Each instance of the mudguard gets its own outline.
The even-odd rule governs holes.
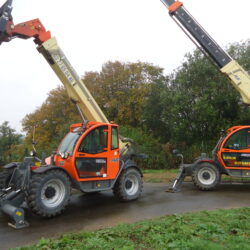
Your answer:
[[[141,169],[138,167],[137,166],[136,162],[134,160],[128,159],[124,164],[123,170],[124,169],[126,169],[132,167],[138,170],[141,176],[142,178],[143,176]]]
[[[68,175],[67,171],[60,167],[58,167],[54,165],[45,165],[47,166],[42,166],[37,168],[32,171],[34,173],[38,173],[38,174],[47,172],[48,171],[56,169],[63,171]]]
[[[214,160],[213,159],[200,157],[201,158],[199,158],[192,164],[190,165],[192,165],[192,169],[190,173],[189,171],[189,176],[192,176],[192,173],[195,167],[200,164],[205,163],[209,163],[217,167],[220,172],[220,173],[224,173],[225,171],[219,163]]]
[[[8,164],[7,164],[2,167],[5,169],[9,169],[14,168],[20,166],[21,163],[19,162],[13,162]]]

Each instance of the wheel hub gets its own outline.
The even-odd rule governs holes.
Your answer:
[[[62,201],[63,201],[66,194],[66,189],[63,183],[60,179],[55,179],[57,178],[49,180],[47,183],[45,183],[41,191],[41,200],[44,206],[48,208],[54,208],[60,205]]]
[[[207,167],[205,168],[204,168],[199,171],[197,176],[199,181],[204,185],[212,185],[216,179],[216,174],[214,170],[208,167]]]
[[[47,187],[45,191],[45,197],[49,199],[53,198],[55,196],[56,192],[56,190],[52,187]]]
[[[139,182],[135,175],[131,174],[126,177],[125,186],[125,190],[128,195],[135,195],[137,192],[139,188]]]
[[[132,186],[132,182],[129,180],[127,180],[125,185],[126,189],[130,189]]]
[[[204,179],[205,180],[209,180],[210,178],[210,174],[208,172],[204,172],[202,175],[202,176]]]

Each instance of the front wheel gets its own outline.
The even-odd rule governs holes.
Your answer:
[[[70,193],[71,187],[69,178],[66,173],[59,170],[53,170],[42,174],[34,174],[31,179],[30,191],[27,200],[27,202],[32,212],[42,217],[47,217],[45,218],[53,217],[61,213],[69,202],[70,197]]]
[[[215,189],[220,182],[221,176],[221,175],[217,167],[212,164],[208,163],[204,163],[195,167],[192,177],[194,185],[199,189],[205,191],[207,191]]]
[[[114,187],[114,195],[121,201],[130,201],[138,199],[141,194],[143,185],[141,175],[139,171],[137,169],[133,168],[128,168],[121,173]]]

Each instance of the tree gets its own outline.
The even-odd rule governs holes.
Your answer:
[[[168,77],[164,76],[154,83],[151,84],[151,87],[150,92],[146,101],[145,107],[143,111],[143,116],[144,124],[146,128],[146,131],[156,138],[158,138],[159,142],[164,143],[170,140],[171,138],[171,129],[172,125],[165,121],[163,115],[163,111],[166,110],[169,105],[165,106],[167,104],[161,101],[164,95],[170,96],[171,94],[168,87],[168,81],[169,81]]]
[[[250,123],[250,112],[249,107],[242,103],[241,98],[239,94],[230,83],[230,81],[217,70],[214,66],[198,49],[193,52],[186,55],[181,66],[168,76],[163,81],[155,82],[151,86],[151,90],[146,101],[143,116],[146,127],[147,133],[153,134],[162,144],[171,145],[166,147],[169,153],[172,147],[176,147],[181,148],[185,155],[190,156],[190,161],[202,151],[209,152],[215,144],[219,137],[220,131],[234,125],[244,125]],[[250,70],[250,40],[230,45],[228,49],[229,53],[248,71]]]
[[[163,109],[160,117],[166,124],[170,131],[171,137],[170,142],[177,144],[181,144],[188,148],[199,145],[209,145],[212,147],[218,139],[221,130],[236,125],[244,125],[250,123],[250,111],[248,107],[242,103],[241,98],[239,94],[230,83],[228,79],[222,75],[200,51],[197,50],[192,53],[187,54],[183,63],[170,77],[170,82],[168,90],[163,92],[160,99]],[[244,43],[230,46],[229,50],[244,68],[249,71],[250,67],[250,63],[249,59],[250,53],[250,41]]]
[[[22,135],[17,133],[16,132],[13,128],[10,127],[8,122],[6,121],[0,125],[0,165],[5,164],[12,161],[15,157],[16,159],[16,152],[12,150],[12,147],[20,144]]]
[[[32,113],[25,116],[22,122],[23,128],[27,135],[25,139],[25,143],[27,147],[31,148],[31,141],[32,141],[34,126],[35,128],[35,139],[38,143],[37,148],[39,155],[42,152],[49,154],[58,147],[59,143],[69,130],[70,125],[73,123],[81,122],[81,119],[75,106],[70,100],[63,86],[60,86],[55,89],[49,92],[48,97],[44,103]]]
[[[145,108],[145,104],[151,90],[151,85],[163,77],[163,69],[148,63],[139,62],[135,63],[125,63],[117,61],[113,62],[109,61],[103,65],[101,72],[89,72],[85,73],[83,80],[102,109],[107,116],[109,120],[112,120],[119,124],[128,125],[135,127],[141,125],[143,119],[142,114]]]

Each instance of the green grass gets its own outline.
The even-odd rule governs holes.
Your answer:
[[[170,173],[176,173],[176,174],[178,173],[178,169],[166,169],[168,170],[164,169],[156,169],[158,170],[154,169],[143,169],[142,172],[145,173],[149,174],[160,173],[167,173],[165,174]]]
[[[168,183],[174,180],[178,172],[178,169],[161,169],[157,170],[147,169],[146,170],[142,170],[143,172],[143,178],[144,182],[159,183]]]
[[[45,250],[54,249],[119,249],[127,250],[131,249],[179,249],[183,250],[188,249],[198,250],[241,249],[250,249],[250,208],[239,208],[241,209],[208,211],[167,216],[152,220],[148,220],[132,224],[123,224],[112,228],[100,230],[92,232],[83,232],[72,234],[63,235],[58,239],[42,239],[34,246],[19,248],[20,249],[41,249]]]

